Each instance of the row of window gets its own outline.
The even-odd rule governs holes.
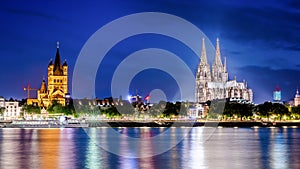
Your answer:
[[[13,112],[11,111],[17,112],[17,110],[4,110],[7,112]]]
[[[62,83],[62,80],[60,79],[54,79],[54,83]]]
[[[10,108],[13,108],[13,106],[10,106]],[[9,106],[5,106],[8,108],[9,108]],[[15,109],[17,106],[14,106]]]

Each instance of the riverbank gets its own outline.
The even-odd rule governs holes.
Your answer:
[[[44,124],[40,126],[38,124],[32,125],[29,124],[15,125],[11,123],[0,123],[1,128],[54,128],[65,127],[69,128],[88,127],[204,127],[240,127],[244,128],[255,127],[300,127],[300,121],[291,121],[269,122],[246,121],[205,121],[201,122],[185,121],[133,121],[95,121],[87,120],[83,123],[78,123],[75,125],[61,125],[63,126],[55,125],[44,125]]]
[[[137,122],[107,122],[107,124],[95,123],[91,124],[90,123],[90,127],[101,127],[109,125],[109,126],[114,127],[203,127],[201,126],[210,127],[286,127],[284,126],[289,127],[296,126],[300,127],[300,122],[242,122],[220,122],[216,121],[198,122],[187,122],[178,121],[174,122],[149,122],[145,123]]]

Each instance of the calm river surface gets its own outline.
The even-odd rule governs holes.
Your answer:
[[[118,168],[122,169],[147,168],[159,168],[163,169],[170,168],[213,168],[276,168],[280,169],[289,168],[300,168],[300,128],[218,128],[214,130],[212,134],[208,135],[203,140],[203,128],[192,128],[183,140],[179,137],[185,129],[181,128],[118,128],[114,129],[108,128],[91,128],[85,129],[79,128],[57,129],[0,129],[0,168],[19,168],[23,169],[32,168],[59,168],[63,169],[82,168]],[[161,133],[166,133],[163,140],[150,139],[147,141],[137,143],[129,139],[131,138],[137,140],[141,138],[154,138]],[[119,138],[115,135],[111,134],[112,130],[120,135],[125,137]],[[143,158],[131,158],[139,156]],[[167,150],[160,152],[161,149]]]

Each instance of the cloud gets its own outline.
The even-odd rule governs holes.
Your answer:
[[[226,11],[224,13],[223,27],[223,31],[222,35],[230,39],[244,43],[263,42],[267,46],[274,48],[280,48],[290,50],[292,46],[300,47],[300,44],[298,40],[300,37],[298,32],[300,25],[298,18],[300,18],[300,13],[293,10],[288,6],[280,7],[276,3],[274,5],[270,4],[264,8],[260,5],[254,6],[228,6]]]
[[[26,16],[40,17],[46,19],[54,20],[59,21],[67,22],[67,20],[66,20],[61,17],[60,17],[53,15],[45,14],[47,13],[32,10],[22,9],[16,9],[4,7],[3,7],[1,8],[0,9],[0,10],[5,11],[11,14],[14,14]]]
[[[269,67],[265,67],[257,66],[249,65],[251,66],[246,66],[238,68],[238,77],[243,78],[247,80],[249,86],[253,89],[254,93],[255,102],[259,103],[263,102],[267,100],[272,100],[272,93],[276,85],[277,85],[281,88],[282,92],[282,97],[284,101],[290,100],[294,97],[296,89],[297,86],[300,85],[300,79],[299,79],[295,77],[300,77],[300,70],[298,69],[273,69]]]

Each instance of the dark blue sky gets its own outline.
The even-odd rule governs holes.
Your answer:
[[[300,82],[300,54],[300,32],[300,1],[290,1],[272,0],[262,1],[220,1],[197,0],[193,1],[155,1],[151,0],[121,1],[114,0],[93,2],[75,1],[53,1],[45,2],[25,1],[0,1],[0,8],[0,55],[2,59],[0,68],[1,73],[0,94],[5,97],[26,98],[26,93],[21,89],[29,83],[34,87],[39,88],[42,78],[47,76],[47,66],[50,58],[54,58],[56,50],[56,41],[60,40],[60,49],[62,60],[66,59],[69,65],[70,80],[77,57],[81,49],[90,36],[101,27],[113,20],[126,15],[141,12],[163,12],[179,16],[191,22],[204,32],[214,45],[216,37],[220,38],[221,51],[222,55],[227,57],[228,70],[230,80],[236,75],[238,80],[246,80],[254,92],[254,100],[257,104],[267,100],[272,100],[272,92],[277,84],[282,90],[282,100],[288,100],[294,97],[295,91]],[[144,48],[155,47],[169,50],[177,54],[195,71],[199,61],[197,57],[183,45],[169,38],[155,35],[139,35],[127,39],[116,45],[106,56],[98,71],[96,82],[96,95],[100,98],[110,96],[110,87],[111,77],[118,64],[128,55],[133,52]],[[141,95],[145,95],[151,90],[155,88],[165,89],[169,99],[176,97],[171,94],[177,89],[176,82],[167,74],[154,69],[139,73],[131,82],[130,93],[138,89]],[[201,45],[201,38],[198,43]]]

